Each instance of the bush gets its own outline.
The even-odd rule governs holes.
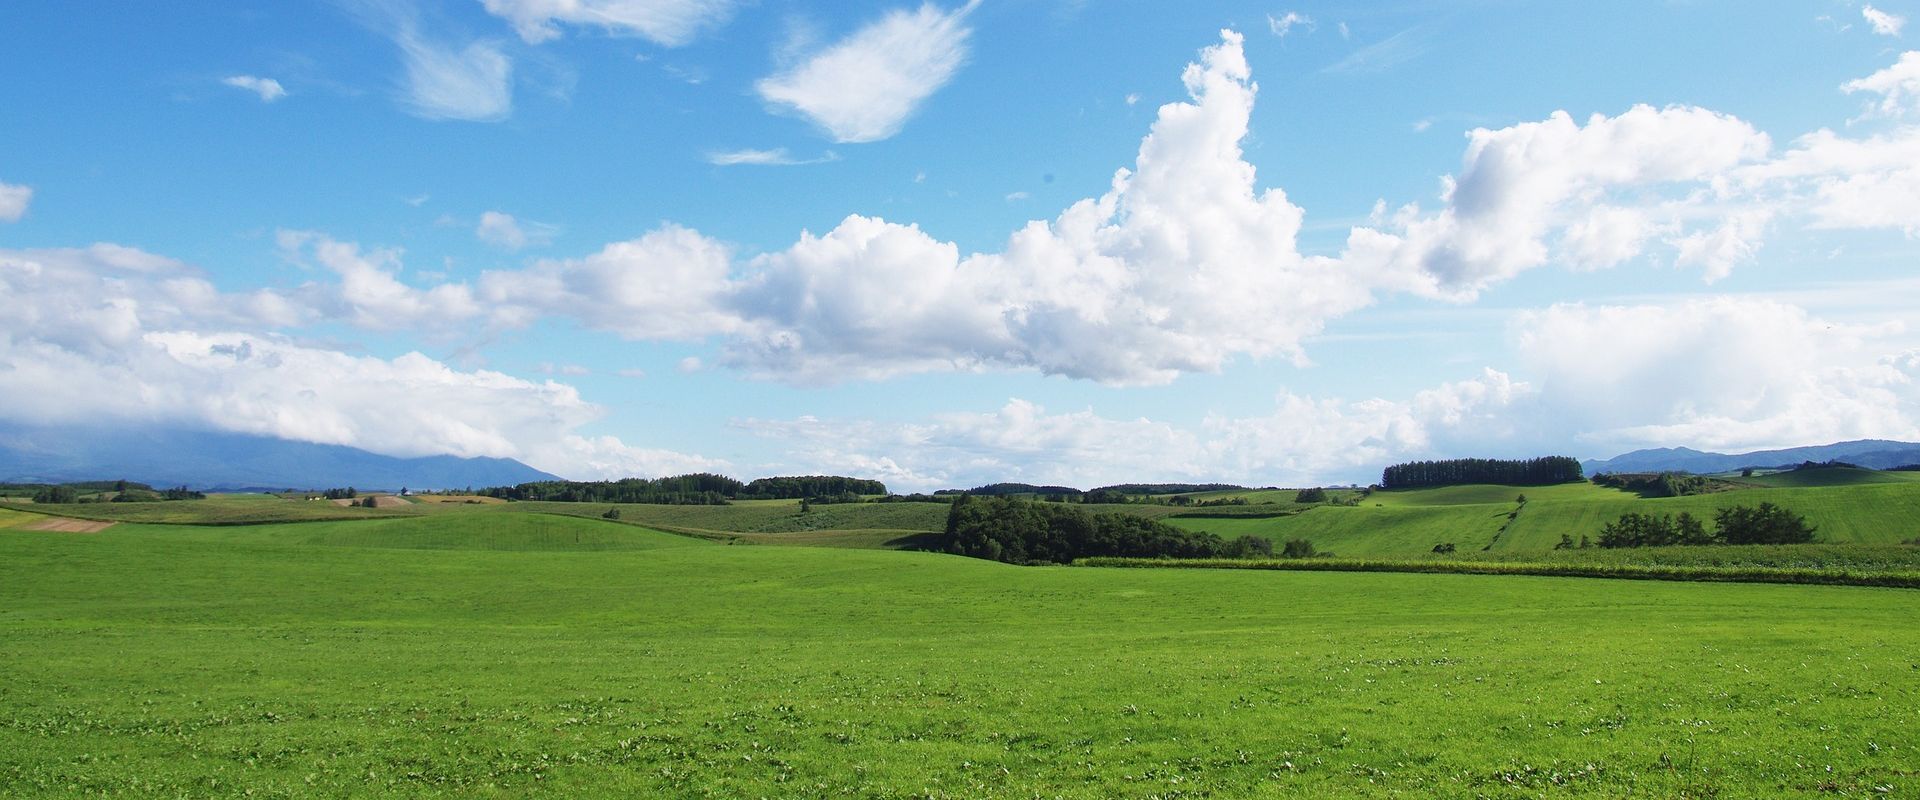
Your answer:
[[[1263,537],[1251,535],[1244,535],[1226,543],[1223,548],[1223,553],[1226,557],[1239,558],[1269,558],[1273,556],[1274,550],[1272,541]]]
[[[600,516],[605,519],[612,520],[619,520],[621,515],[618,508],[610,508]]]
[[[1320,503],[1325,502],[1329,499],[1326,492],[1323,488],[1314,487],[1299,490],[1296,494],[1295,502],[1304,504],[1311,503]]]
[[[1433,546],[1431,552],[1435,554],[1451,554],[1457,551],[1455,543],[1441,543]]]
[[[1314,557],[1317,553],[1313,545],[1309,540],[1303,538],[1289,539],[1284,545],[1282,551],[1282,557],[1293,559]]]

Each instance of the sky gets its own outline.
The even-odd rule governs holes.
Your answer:
[[[1915,1],[1135,3],[1086,0],[801,3],[778,0],[278,0],[89,5],[23,0],[0,12],[0,424],[108,430],[154,426],[239,432],[407,455],[507,456],[574,480],[716,471],[742,477],[820,472],[878,478],[900,492],[1011,481],[1089,486],[1126,481],[1222,481],[1258,486],[1371,482],[1384,464],[1426,457],[1609,456],[1640,447],[1683,446],[1731,452],[1863,438],[1920,439],[1920,28]]]

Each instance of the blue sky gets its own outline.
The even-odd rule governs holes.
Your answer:
[[[1265,485],[1365,480],[1384,463],[1418,457],[1563,453],[1586,457],[1663,444],[1734,450],[1869,437],[1920,439],[1920,65],[1909,3],[1798,2],[1268,4],[983,0],[970,4],[733,2],[718,0],[347,0],[94,7],[81,19],[68,3],[10,3],[0,19],[0,394],[0,421],[21,425],[186,425],[351,445],[386,453],[508,456],[580,479],[712,469],[742,476],[823,471],[878,477],[903,490],[1014,480],[1090,485],[1121,480],[1221,480]]]

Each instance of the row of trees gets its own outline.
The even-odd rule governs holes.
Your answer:
[[[632,478],[613,481],[535,481],[508,487],[492,487],[478,490],[475,494],[517,501],[534,501],[692,505],[724,505],[735,499],[803,499],[814,503],[859,502],[863,495],[884,495],[887,489],[882,482],[838,476],[793,476],[762,478],[748,484],[721,474],[693,473],[654,479]]]
[[[737,496],[742,499],[811,499],[817,502],[826,502],[820,498],[868,495],[886,495],[888,490],[881,481],[837,476],[810,475],[761,478],[748,483]]]
[[[1583,480],[1583,471],[1577,459],[1564,456],[1549,456],[1522,460],[1480,459],[1462,459],[1411,462],[1389,466],[1383,472],[1381,487],[1391,489],[1483,483],[1517,485],[1549,485]]]
[[[1721,509],[1715,514],[1715,528],[1709,531],[1701,520],[1686,512],[1676,515],[1657,515],[1629,512],[1603,528],[1597,544],[1604,548],[1650,547],[1685,545],[1714,545],[1795,544],[1813,541],[1815,529],[1803,516],[1768,502],[1762,502],[1757,507],[1735,506]]]
[[[1704,476],[1683,473],[1663,472],[1658,474],[1650,473],[1595,474],[1591,479],[1594,484],[1635,492],[1647,497],[1677,497],[1710,493],[1714,488],[1714,483]]]
[[[963,495],[953,501],[941,548],[956,554],[1011,563],[1067,563],[1076,559],[1097,556],[1194,558],[1271,556],[1272,542],[1260,537],[1247,536],[1228,542],[1211,533],[1182,530],[1161,522],[1125,514],[1094,514],[1069,504],[1023,501],[1010,498]]]
[[[112,497],[109,502],[148,502],[204,499],[206,494],[189,489],[185,485],[157,491],[147,484],[116,481],[111,486]],[[44,485],[38,488],[32,496],[34,503],[70,503],[95,502],[106,500],[108,485],[101,482],[87,484]],[[92,490],[95,494],[84,497],[79,493],[83,490]]]

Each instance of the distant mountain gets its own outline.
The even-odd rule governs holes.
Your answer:
[[[267,437],[218,432],[24,427],[0,424],[0,482],[57,482],[124,479],[165,487],[184,485],[197,489],[320,488],[352,486],[362,489],[431,489],[509,485],[557,477],[511,459],[442,457],[395,458],[348,447],[297,442]]]
[[[1664,448],[1637,450],[1607,460],[1591,460],[1581,463],[1586,474],[1671,471],[1704,474],[1735,471],[1748,467],[1775,467],[1836,460],[1876,469],[1920,463],[1920,444],[1887,440],[1857,440],[1826,445],[1726,454],[1700,451],[1688,448]]]

